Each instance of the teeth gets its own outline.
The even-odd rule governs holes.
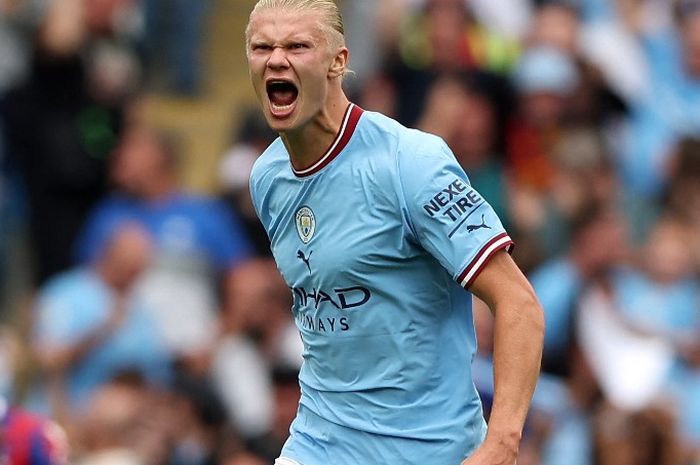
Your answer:
[[[294,103],[287,105],[279,105],[272,103],[271,102],[272,108],[276,111],[277,111],[281,112],[291,110],[294,105]]]
[[[290,81],[280,80],[273,80],[275,81],[271,81],[267,82],[266,86],[271,86],[281,84],[288,84],[293,85]]]

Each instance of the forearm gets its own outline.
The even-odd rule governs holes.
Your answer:
[[[44,349],[41,357],[41,361],[45,369],[51,373],[62,373],[72,365],[80,361],[89,353],[102,343],[112,334],[112,329],[109,324],[103,324],[96,328],[77,342],[60,347],[53,347]]]
[[[517,447],[540,369],[544,331],[544,321],[542,311],[534,295],[528,292],[526,297],[516,300],[507,299],[492,309],[495,315],[494,338],[494,380],[495,388],[494,399],[489,422],[489,437]]]

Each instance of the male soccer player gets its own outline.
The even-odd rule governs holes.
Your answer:
[[[525,417],[538,373],[543,334],[543,317],[533,290],[506,251],[513,244],[489,204],[474,190],[445,143],[437,137],[404,127],[381,114],[368,112],[349,102],[341,87],[349,58],[338,8],[332,0],[260,0],[252,11],[246,34],[247,54],[252,82],[268,124],[281,135],[256,162],[250,181],[254,206],[268,233],[277,265],[294,295],[293,311],[304,345],[304,363],[300,373],[301,397],[299,410],[277,465],[514,465]],[[475,346],[470,292],[485,300],[495,315],[495,400],[487,429],[469,370]]]

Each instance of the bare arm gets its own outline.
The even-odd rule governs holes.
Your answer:
[[[488,305],[495,317],[494,338],[494,370],[495,392],[486,440],[482,445],[463,465],[515,465],[521,434],[539,372],[544,333],[544,323],[543,312],[532,287],[506,251],[499,251],[479,274],[469,290]]]

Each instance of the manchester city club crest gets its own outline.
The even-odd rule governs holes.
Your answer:
[[[300,238],[303,243],[306,244],[311,240],[315,232],[316,226],[316,220],[313,211],[307,206],[302,206],[297,212],[295,216],[295,222],[297,231]]]

